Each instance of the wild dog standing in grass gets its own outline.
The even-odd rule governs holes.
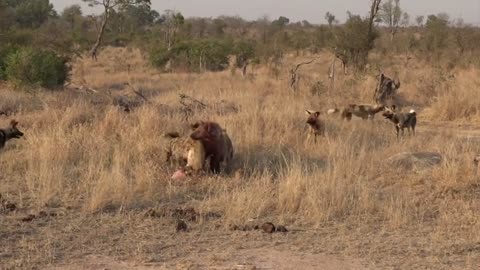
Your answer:
[[[206,156],[205,149],[202,143],[198,141],[192,139],[188,136],[181,137],[178,133],[172,133],[167,133],[166,137],[171,139],[168,146],[166,150],[166,161],[173,163],[188,170],[192,170],[196,172],[201,171],[204,167]]]
[[[307,137],[307,141],[311,141],[312,137],[313,137],[315,144],[317,141],[317,136],[324,136],[325,134],[325,126],[324,122],[320,120],[319,115],[320,117],[320,112],[317,111],[313,112],[315,111],[306,110],[306,113],[309,115],[306,122],[308,124],[309,128]]]
[[[2,149],[5,145],[7,141],[14,138],[17,139],[21,138],[24,134],[23,132],[22,132],[17,128],[18,122],[14,120],[12,120],[10,124],[10,127],[2,129],[0,129],[0,149]]]
[[[206,157],[210,159],[210,170],[215,173],[220,173],[221,163],[226,163],[227,167],[229,166],[228,162],[229,163],[233,154],[233,146],[230,139],[227,134],[225,130],[221,128],[220,124],[213,122],[209,122],[201,121],[191,125],[193,131],[190,137],[194,140],[200,141],[203,145],[206,153]]]
[[[369,119],[373,120],[375,115],[381,111],[382,111],[386,108],[382,105],[376,105],[358,104],[360,105],[354,104],[349,104],[349,105],[342,109],[331,109],[327,111],[327,114],[334,114],[340,112],[341,112],[341,115],[342,119],[351,120],[353,115],[354,115],[365,120]]]
[[[416,113],[413,109],[408,113],[404,113],[396,112],[396,106],[394,105],[393,104],[391,108],[386,108],[384,113],[382,115],[387,119],[394,123],[396,130],[397,138],[399,137],[400,131],[401,129],[402,137],[404,134],[404,128],[407,128],[409,133],[415,135],[415,128],[417,120],[416,117]],[[410,128],[412,131],[412,133],[410,133]]]

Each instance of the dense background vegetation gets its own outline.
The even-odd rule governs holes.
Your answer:
[[[382,65],[368,58],[373,54],[382,56],[374,59],[386,59],[392,55],[415,56],[433,65],[449,66],[479,64],[480,50],[476,45],[480,42],[480,30],[459,20],[452,20],[445,14],[412,17],[407,13],[402,11],[399,0],[384,1],[375,17],[373,30],[369,31],[369,18],[349,13],[345,23],[339,24],[334,15],[327,11],[324,25],[314,25],[307,21],[293,22],[283,16],[271,21],[267,18],[261,18],[255,21],[247,21],[238,17],[220,16],[216,18],[185,18],[180,12],[167,10],[162,13],[151,9],[149,1],[113,1],[119,5],[104,8],[108,14],[85,15],[78,4],[57,12],[48,0],[0,0],[0,80],[12,79],[19,85],[38,85],[51,88],[63,84],[68,74],[67,61],[74,56],[79,56],[88,51],[96,41],[103,22],[107,19],[100,45],[139,47],[150,63],[161,71],[182,71],[191,72],[224,70],[229,66],[229,56],[236,56],[236,64],[240,69],[252,62],[270,64],[278,63],[286,53],[304,54],[309,52],[316,53],[323,49],[333,51],[335,47],[338,55],[349,67],[362,71],[368,63]],[[36,79],[26,79],[26,74],[20,75],[18,55],[24,53],[23,65],[32,65],[41,70],[50,65],[48,74],[36,74]],[[9,68],[8,63],[16,65]]]

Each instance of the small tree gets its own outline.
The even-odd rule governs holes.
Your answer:
[[[325,19],[330,27],[332,26],[332,25],[336,20],[336,19],[335,15],[334,15],[329,12],[328,11],[325,15]]]
[[[388,26],[390,34],[390,38],[392,42],[396,33],[397,33],[400,22],[402,15],[402,11],[400,7],[400,0],[388,0],[382,4],[380,13],[379,14],[379,18]]]
[[[446,45],[448,34],[448,15],[444,14],[437,15],[429,15],[426,24],[427,33],[425,41],[426,49],[429,51],[435,51],[439,49],[444,48]]]
[[[17,6],[15,6],[15,17],[18,24],[23,27],[33,28],[37,28],[41,26],[50,17],[54,17],[58,15],[53,8],[53,5],[47,0],[30,0],[28,1],[17,1],[19,2]]]
[[[133,5],[146,5],[150,6],[151,3],[150,0],[81,0],[87,3],[90,7],[97,6],[102,6],[104,10],[103,18],[102,19],[102,23],[97,35],[96,41],[92,48],[90,52],[92,58],[96,60],[97,58],[97,51],[101,44],[106,27],[112,10],[118,7],[123,8]]]
[[[166,10],[164,15],[162,16],[163,24],[166,27],[165,32],[165,40],[167,44],[167,49],[170,50],[174,44],[176,40],[176,36],[179,29],[185,22],[184,16],[179,12],[178,12],[171,10]]]
[[[418,27],[422,27],[423,26],[424,18],[426,18],[422,15],[418,16],[416,16],[415,21]]]
[[[408,27],[410,24],[410,15],[406,12],[404,12],[402,16],[402,19],[400,24],[404,27]]]
[[[280,16],[276,21],[275,19],[272,23],[272,26],[280,27],[281,28],[285,26],[290,22],[289,18],[282,16]]]

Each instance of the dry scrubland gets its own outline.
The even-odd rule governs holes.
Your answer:
[[[247,78],[232,72],[189,74],[160,74],[146,65],[137,50],[107,49],[97,61],[77,60],[73,65],[73,83],[97,89],[99,93],[76,90],[28,93],[11,90],[4,84],[0,93],[0,107],[17,113],[13,116],[0,118],[0,124],[6,125],[12,117],[18,120],[26,138],[8,143],[0,156],[0,192],[4,198],[17,204],[18,211],[14,214],[0,213],[0,246],[6,250],[0,259],[5,267],[31,268],[67,262],[93,254],[140,262],[178,263],[183,258],[195,255],[212,264],[230,260],[227,255],[214,257],[214,253],[239,248],[270,247],[312,253],[339,254],[353,258],[361,258],[363,266],[384,269],[443,268],[476,269],[480,264],[480,187],[472,159],[480,150],[479,138],[455,132],[460,123],[471,128],[480,125],[480,70],[473,68],[458,69],[434,68],[413,59],[405,69],[405,62],[400,56],[383,63],[373,55],[372,62],[385,68],[387,76],[399,75],[402,85],[399,92],[408,109],[413,106],[418,112],[418,136],[396,141],[393,125],[378,115],[373,123],[357,120],[344,124],[335,117],[322,116],[327,125],[327,137],[315,145],[305,145],[305,109],[324,110],[351,102],[370,103],[376,81],[374,67],[364,75],[344,75],[338,70],[335,92],[329,97],[326,87],[314,96],[309,87],[319,80],[328,87],[327,70],[332,57],[324,52],[314,64],[302,67],[299,93],[292,93],[288,88],[288,67],[311,56],[288,56],[281,68],[278,80],[267,66],[256,66]],[[199,177],[182,182],[171,182],[170,177],[174,169],[164,162],[163,148],[167,142],[161,135],[171,130],[186,131],[187,127],[178,98],[180,92],[215,106],[191,116],[191,120],[215,120],[226,128],[234,143],[236,171],[229,175]],[[146,210],[166,206],[177,207],[191,206],[201,213],[217,213],[221,217],[211,220],[203,219],[191,224],[191,233],[173,234],[173,220],[143,217]],[[442,153],[444,160],[440,166],[408,170],[388,166],[384,159],[404,151],[432,151]],[[244,225],[249,219],[285,224],[292,232],[286,235],[269,236],[253,232],[233,232],[228,229],[231,224]],[[113,105],[108,93],[136,98],[127,82],[143,93],[151,101],[126,114]],[[58,215],[26,223],[18,220],[24,215],[46,209]]]

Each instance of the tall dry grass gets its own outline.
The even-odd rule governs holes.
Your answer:
[[[321,60],[302,70],[303,79],[298,93],[290,92],[285,76],[278,80],[269,76],[267,67],[257,67],[249,79],[228,72],[193,74],[160,74],[144,65],[138,52],[110,50],[101,56],[100,61],[80,60],[74,64],[73,82],[85,84],[101,93],[78,92],[71,90],[60,93],[41,92],[34,95],[9,91],[1,92],[18,112],[15,116],[26,135],[24,139],[9,143],[0,155],[0,193],[20,197],[23,206],[62,205],[80,209],[88,213],[112,209],[123,210],[148,207],[163,203],[192,204],[205,211],[222,211],[225,225],[245,222],[250,219],[268,219],[314,226],[329,222],[351,222],[361,224],[382,224],[393,229],[427,224],[441,230],[434,233],[437,238],[446,239],[457,233],[452,230],[459,224],[469,224],[461,234],[480,242],[477,232],[480,227],[480,220],[475,213],[479,198],[471,194],[478,191],[477,176],[471,162],[472,154],[480,152],[478,141],[460,138],[451,133],[423,129],[424,116],[419,113],[418,136],[396,141],[392,124],[378,117],[374,122],[353,121],[345,124],[334,117],[325,118],[328,136],[316,145],[305,145],[305,109],[325,110],[330,107],[351,102],[369,103],[375,82],[373,74],[338,76],[335,91],[332,95],[311,96],[309,86],[320,79],[328,86],[326,77],[330,55],[321,55]],[[164,163],[163,148],[167,143],[161,134],[173,130],[186,131],[186,126],[178,99],[178,93],[187,94],[210,104],[223,100],[234,103],[240,110],[218,114],[214,109],[196,113],[190,120],[214,120],[226,128],[234,143],[236,174],[204,177],[192,183],[171,182],[170,175],[174,169]],[[424,82],[426,72],[436,72],[419,64],[414,70],[404,70],[394,66],[404,77],[400,94],[409,102],[420,108],[431,105],[429,118],[449,120],[477,115],[479,99],[468,98],[467,94],[478,95],[467,89],[478,89],[477,70],[460,70],[446,89],[417,89],[417,82]],[[404,151],[434,151],[443,154],[444,162],[439,166],[424,170],[407,170],[388,166],[386,158]],[[109,95],[132,94],[128,82],[148,96],[150,102],[127,114],[111,104]],[[119,64],[118,54],[132,66],[130,71]],[[300,60],[287,58],[282,71],[287,71],[290,64]],[[431,93],[437,95],[417,99],[416,93]],[[0,124],[5,125],[10,118],[2,118]]]

